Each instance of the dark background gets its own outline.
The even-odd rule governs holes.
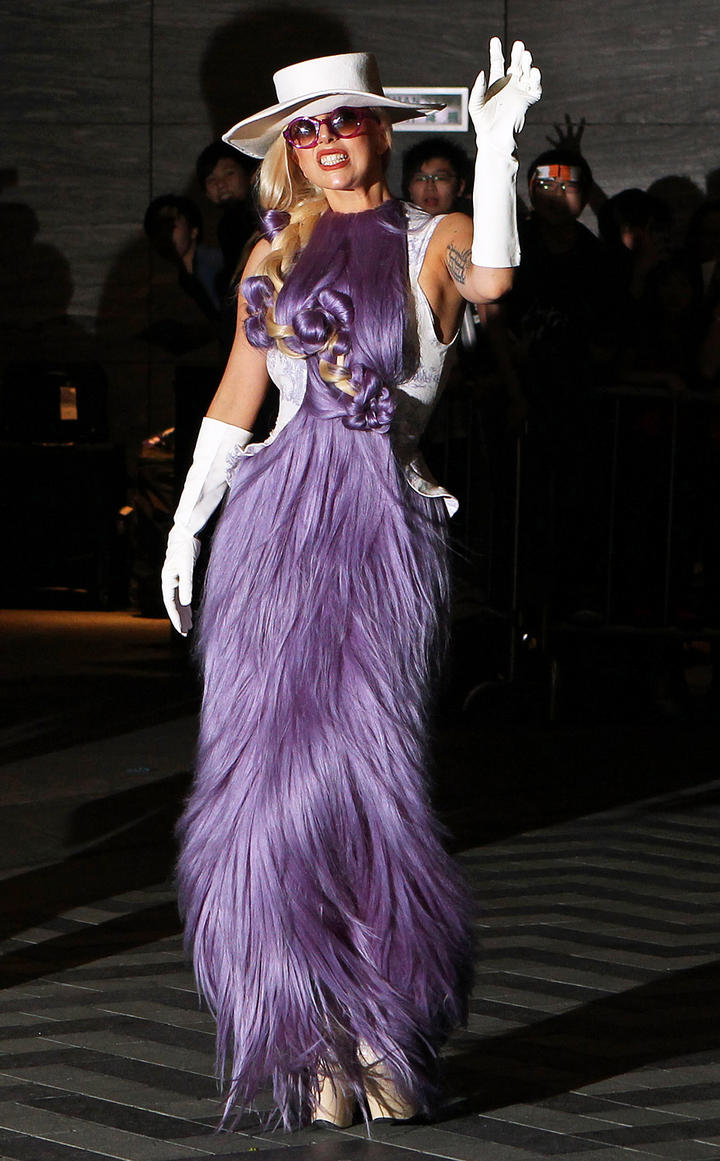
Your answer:
[[[543,69],[545,95],[522,136],[521,164],[528,164],[564,113],[588,118],[584,146],[601,185],[609,194],[672,174],[688,176],[704,191],[707,175],[720,164],[719,112],[720,62],[716,0],[677,5],[676,0],[610,0],[601,6],[581,0],[487,0],[483,3],[368,0],[337,5],[306,3],[262,7],[225,0],[62,0],[8,0],[3,7],[0,94],[0,359],[98,359],[109,375],[111,438],[128,449],[129,468],[141,438],[173,423],[172,384],[176,360],[141,337],[151,319],[176,294],[175,316],[193,308],[175,288],[173,270],[151,256],[140,226],[150,198],[168,191],[198,193],[193,183],[194,160],[202,146],[238,118],[273,101],[271,72],[286,63],[319,54],[362,49],[376,52],[386,85],[471,85],[492,33],[525,38]],[[397,135],[397,152],[413,142],[412,134]],[[210,348],[185,357],[212,363]]]

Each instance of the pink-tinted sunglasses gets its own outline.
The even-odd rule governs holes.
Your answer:
[[[362,133],[364,121],[369,118],[378,121],[377,117],[370,108],[340,107],[324,115],[316,117],[307,116],[296,118],[283,130],[283,136],[295,149],[311,148],[317,144],[320,128],[323,124],[327,125],[333,136],[346,139],[356,137]]]

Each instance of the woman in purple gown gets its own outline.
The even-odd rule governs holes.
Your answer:
[[[456,502],[426,471],[417,444],[439,390],[443,362],[465,302],[493,302],[509,288],[517,261],[514,136],[540,92],[539,74],[523,44],[515,44],[507,73],[499,40],[491,41],[489,88],[481,73],[470,100],[478,141],[474,221],[456,213],[433,218],[392,198],[385,179],[391,123],[429,111],[385,98],[372,56],[351,53],[297,64],[275,74],[278,104],[238,123],[224,139],[252,156],[263,157],[258,186],[266,233],[250,256],[241,286],[236,339],[223,379],[204,422],[170,536],[162,583],[169,614],[179,632],[188,632],[197,534],[230,488],[213,542],[197,636],[205,686],[195,784],[181,824],[180,900],[199,986],[218,1023],[218,1070],[227,1082],[226,1114],[249,1107],[262,1087],[269,1085],[286,1128],[313,1121],[347,1126],[358,1110],[369,1119],[403,1119],[432,1110],[438,1049],[451,1029],[463,1020],[471,976],[470,910],[464,884],[442,846],[425,788],[427,710],[448,607],[445,521]],[[250,432],[271,377],[282,398],[276,427],[264,444],[253,443]]]

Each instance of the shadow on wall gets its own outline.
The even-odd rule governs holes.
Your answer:
[[[26,203],[3,201],[0,205],[0,357],[2,369],[8,364],[40,359],[57,360],[86,360],[96,357],[92,335],[67,313],[74,291],[69,262],[53,245],[36,241],[40,226],[35,210]]]
[[[674,175],[666,175],[657,179],[648,187],[647,192],[665,204],[671,213],[671,244],[674,249],[681,249],[684,245],[688,227],[694,214],[710,193],[713,174],[709,173],[706,178],[707,196],[688,176]]]
[[[356,48],[342,20],[305,8],[301,9],[282,5],[255,11],[236,18],[219,27],[211,38],[202,61],[200,79],[208,110],[212,137],[218,137],[237,121],[277,101],[271,76],[281,67],[310,58],[352,51]]]
[[[217,339],[196,306],[179,289],[173,267],[155,258],[138,220],[137,231],[119,251],[106,278],[97,318],[97,333],[104,347],[115,405],[127,411],[125,416],[114,416],[114,427],[125,441],[129,437],[128,458],[131,464],[139,440],[173,423],[173,389],[178,366],[215,369],[218,380],[222,370]],[[351,50],[349,34],[340,20],[311,11],[281,6],[243,15],[219,26],[210,38],[201,63],[200,82],[208,114],[208,144],[244,116],[276,101],[271,75],[283,65],[314,56]],[[195,180],[196,151],[190,150],[185,160],[187,175],[183,188],[171,190],[160,186],[150,192],[152,197],[171,192],[196,199],[209,229],[205,240],[213,242],[214,208],[204,200]],[[179,334],[184,342],[174,341]]]

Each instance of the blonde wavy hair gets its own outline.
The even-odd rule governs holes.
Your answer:
[[[293,358],[304,358],[283,341],[294,334],[292,326],[276,323],[274,303],[297,256],[307,245],[317,223],[329,206],[324,191],[305,176],[299,166],[291,161],[291,149],[281,132],[263,159],[257,181],[257,197],[261,210],[283,211],[289,215],[288,224],[271,239],[271,249],[255,274],[269,278],[274,288],[274,299],[268,308],[266,318],[267,332],[282,352]],[[319,360],[319,371],[325,381],[333,383],[346,393],[353,396],[357,393],[349,384],[350,375],[344,365],[344,356],[333,354],[337,335],[332,333]],[[384,110],[379,108],[372,111],[385,129],[389,146],[383,157],[383,165],[387,167],[390,151],[391,123]]]

